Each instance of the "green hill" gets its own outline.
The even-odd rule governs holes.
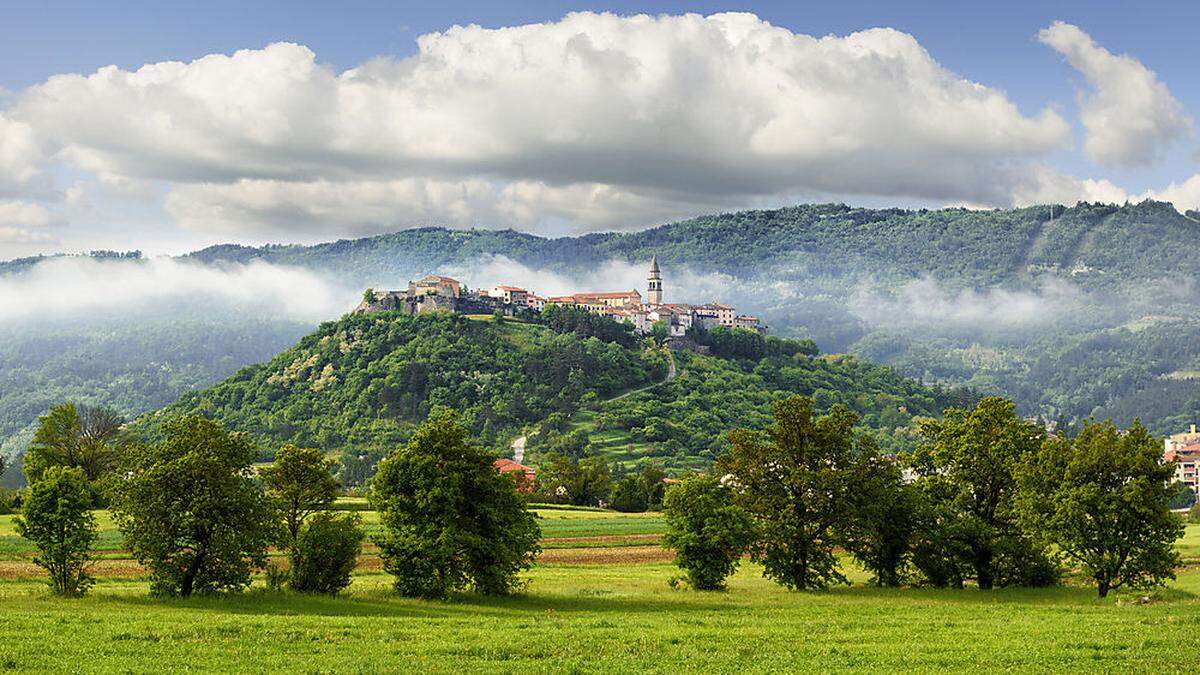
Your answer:
[[[179,401],[136,422],[139,431],[152,435],[161,417],[189,413],[203,413],[255,438],[266,460],[283,442],[316,447],[344,456],[376,455],[402,444],[436,406],[458,409],[464,423],[486,443],[502,454],[514,438],[532,430],[531,463],[546,446],[547,424],[567,424],[561,431],[581,429],[591,437],[582,454],[602,454],[612,461],[629,464],[650,457],[674,470],[705,466],[724,448],[726,431],[739,426],[760,426],[768,421],[773,401],[795,393],[815,396],[822,409],[843,402],[862,415],[862,426],[889,448],[903,447],[911,436],[914,415],[937,416],[944,406],[967,399],[963,392],[929,388],[888,368],[864,363],[852,357],[809,356],[810,344],[771,339],[754,358],[735,359],[675,352],[678,377],[668,378],[668,354],[648,341],[627,346],[569,332],[559,334],[542,325],[438,313],[410,317],[390,312],[348,316],[325,325],[267,363],[246,368],[215,387],[183,395]]]
[[[330,450],[387,450],[403,443],[436,406],[459,410],[463,423],[488,444],[505,446],[527,424],[537,422],[553,412],[573,413],[584,403],[598,397],[605,398],[664,378],[667,360],[661,350],[623,346],[571,333],[556,334],[545,327],[509,321],[497,324],[490,318],[476,320],[456,314],[434,313],[412,317],[395,312],[348,316],[326,324],[265,364],[247,367],[214,387],[184,395],[177,402],[137,422],[142,432],[153,433],[158,417],[186,413],[203,413],[255,438],[268,458],[279,445],[288,442]]]

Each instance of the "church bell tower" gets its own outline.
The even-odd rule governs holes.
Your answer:
[[[661,273],[657,261],[656,256],[652,256],[648,277],[648,286],[647,303],[650,305],[659,305],[663,304],[663,290]]]

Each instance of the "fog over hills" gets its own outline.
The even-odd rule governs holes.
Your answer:
[[[308,246],[215,246],[175,258],[88,256],[34,258],[0,263],[0,438],[8,455],[20,450],[20,434],[49,404],[68,398],[113,405],[129,416],[164,405],[186,390],[216,382],[245,364],[267,360],[322,321],[335,319],[352,307],[364,288],[402,287],[410,278],[432,272],[453,275],[473,287],[510,282],[548,295],[573,290],[643,289],[647,260],[658,255],[669,301],[722,300],[763,318],[775,334],[813,337],[824,351],[857,353],[924,380],[960,384],[1013,397],[1025,413],[1072,419],[1090,415],[1139,416],[1161,434],[1200,416],[1200,291],[1195,278],[1195,245],[1200,239],[1200,222],[1162,202],[1125,205],[1040,206],[1006,211],[867,209],[827,204],[706,216],[638,232],[549,238],[509,231],[426,228]]]

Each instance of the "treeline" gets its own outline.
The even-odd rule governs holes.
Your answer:
[[[870,437],[855,432],[856,415],[842,405],[818,416],[812,398],[794,397],[776,403],[773,424],[761,432],[743,429],[730,433],[732,449],[720,459],[712,475],[689,478],[666,495],[667,543],[693,586],[702,589],[721,588],[744,552],[762,565],[766,576],[791,589],[812,589],[847,582],[836,553],[840,547],[850,553],[881,587],[912,584],[959,588],[972,581],[982,590],[1000,586],[1043,586],[1058,583],[1065,570],[1077,571],[1094,582],[1101,597],[1118,588],[1153,588],[1172,578],[1180,556],[1173,546],[1183,532],[1182,519],[1169,511],[1174,465],[1163,461],[1159,442],[1140,424],[1121,432],[1110,422],[1085,422],[1077,435],[1049,434],[1041,426],[1016,416],[1012,402],[988,397],[971,409],[949,408],[941,419],[922,422],[919,448],[897,460],[884,456]]]
[[[150,573],[150,592],[158,597],[245,590],[256,570],[264,570],[269,589],[334,595],[348,586],[365,538],[358,514],[330,511],[339,489],[330,461],[320,450],[283,446],[272,465],[254,472],[255,448],[249,439],[200,416],[175,417],[163,422],[159,442],[137,442],[121,430],[118,417],[110,411],[64,403],[42,419],[25,467],[30,483],[15,528],[39,550],[34,562],[47,571],[52,591],[69,596],[85,594],[94,581],[89,572],[97,530],[93,506],[107,503],[128,550]],[[454,591],[469,588],[484,594],[504,595],[524,587],[519,575],[530,567],[539,549],[540,530],[513,478],[496,471],[490,454],[473,444],[453,413],[445,412],[424,423],[409,442],[382,460],[370,496],[384,529],[373,540],[401,595],[439,599]],[[268,559],[270,546],[286,551],[286,569]]]

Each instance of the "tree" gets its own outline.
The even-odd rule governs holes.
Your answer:
[[[362,301],[369,304],[374,303],[375,299],[375,293],[373,288],[366,288],[362,296]]]
[[[162,424],[163,441],[154,445],[133,446],[123,477],[114,481],[113,515],[123,535],[125,544],[138,561],[151,570],[151,592],[156,595],[189,596],[194,593],[244,589],[251,582],[251,568],[265,565],[268,545],[279,537],[277,515],[271,503],[255,483],[251,466],[257,452],[243,435],[229,433],[218,423],[196,416],[172,419]]]
[[[904,482],[900,468],[893,460],[881,457],[870,457],[860,464],[860,470],[852,496],[854,502],[853,513],[843,531],[845,547],[865,569],[872,573],[872,582],[879,586],[897,587],[904,581],[906,568],[910,559],[920,516],[920,502],[915,490]]]
[[[95,519],[91,511],[92,497],[87,476],[78,468],[51,466],[44,471],[39,481],[31,485],[22,506],[22,515],[15,520],[17,533],[32,542],[39,551],[33,562],[48,571],[53,592],[60,595],[72,596],[84,594],[93,581],[86,571],[91,558],[90,549],[97,536]]]
[[[289,586],[298,592],[335,594],[350,585],[352,572],[356,565],[364,537],[357,514],[336,514],[326,511],[315,514],[305,525],[297,539],[290,558]]]
[[[540,463],[537,491],[548,497],[581,506],[594,506],[603,501],[608,499],[612,491],[611,469],[601,456],[593,456],[581,460],[557,454],[550,454]]]
[[[940,420],[924,420],[920,428],[923,441],[910,460],[919,477],[917,486],[927,500],[933,517],[925,520],[929,529],[922,533],[927,552],[936,551],[955,559],[939,561],[922,556],[926,561],[950,571],[949,582],[959,586],[958,571],[968,567],[980,589],[1038,580],[1040,575],[1032,574],[1046,562],[1044,551],[1029,550],[1032,544],[1019,529],[1012,502],[1016,488],[1014,469],[1024,458],[1037,452],[1045,435],[1042,428],[1017,416],[1012,402],[995,396],[980,401],[974,409],[948,408]],[[1024,561],[1033,567],[1013,564]]]
[[[283,514],[290,547],[294,547],[306,519],[315,512],[325,509],[336,500],[339,485],[332,472],[336,464],[319,450],[311,448],[299,448],[291,444],[286,444],[277,453],[271,466],[263,468],[260,473],[268,495],[277,501]]]
[[[611,507],[617,511],[631,513],[647,511],[647,496],[641,484],[637,475],[631,474],[625,476],[615,483],[611,495]]]
[[[827,416],[814,417],[812,398],[796,396],[775,403],[773,424],[764,435],[743,429],[730,433],[731,449],[719,462],[720,471],[729,475],[737,490],[738,501],[754,516],[759,537],[750,548],[752,559],[764,565],[764,575],[792,589],[826,588],[832,582],[848,583],[839,569],[834,552],[837,530],[846,524],[852,513],[857,457],[874,453],[873,441],[852,431],[858,417],[841,405],[835,406]]]
[[[39,424],[25,457],[24,470],[29,484],[36,483],[50,466],[76,467],[82,470],[89,481],[96,481],[119,462],[119,451],[123,443],[121,428],[124,422],[120,415],[107,408],[64,403],[54,407],[39,419]]]
[[[1109,591],[1123,587],[1153,588],[1175,577],[1174,570],[1180,560],[1174,544],[1183,533],[1182,519],[1169,511],[1174,465],[1163,461],[1159,442],[1137,421],[1123,434],[1110,422],[1086,421],[1075,439],[1057,436],[1047,439],[1040,451],[1024,459],[1017,473],[1019,481],[1018,506],[1022,521],[1095,580],[1100,598],[1106,597]]]
[[[442,598],[452,591],[471,586],[483,594],[508,594],[522,587],[517,574],[529,568],[539,550],[540,528],[517,488],[516,478],[498,473],[489,454],[469,443],[466,430],[458,423],[455,414],[447,411],[421,425],[406,447],[382,461],[372,485],[371,502],[379,512],[384,531],[376,540],[386,571],[394,575],[397,591],[408,596]]]
[[[742,554],[753,540],[753,522],[749,514],[734,502],[733,492],[710,475],[698,475],[686,478],[666,492],[664,505],[668,531],[664,538],[666,547],[676,552],[676,564],[684,570],[692,587],[698,590],[719,590],[725,588],[725,580],[736,571]]]

